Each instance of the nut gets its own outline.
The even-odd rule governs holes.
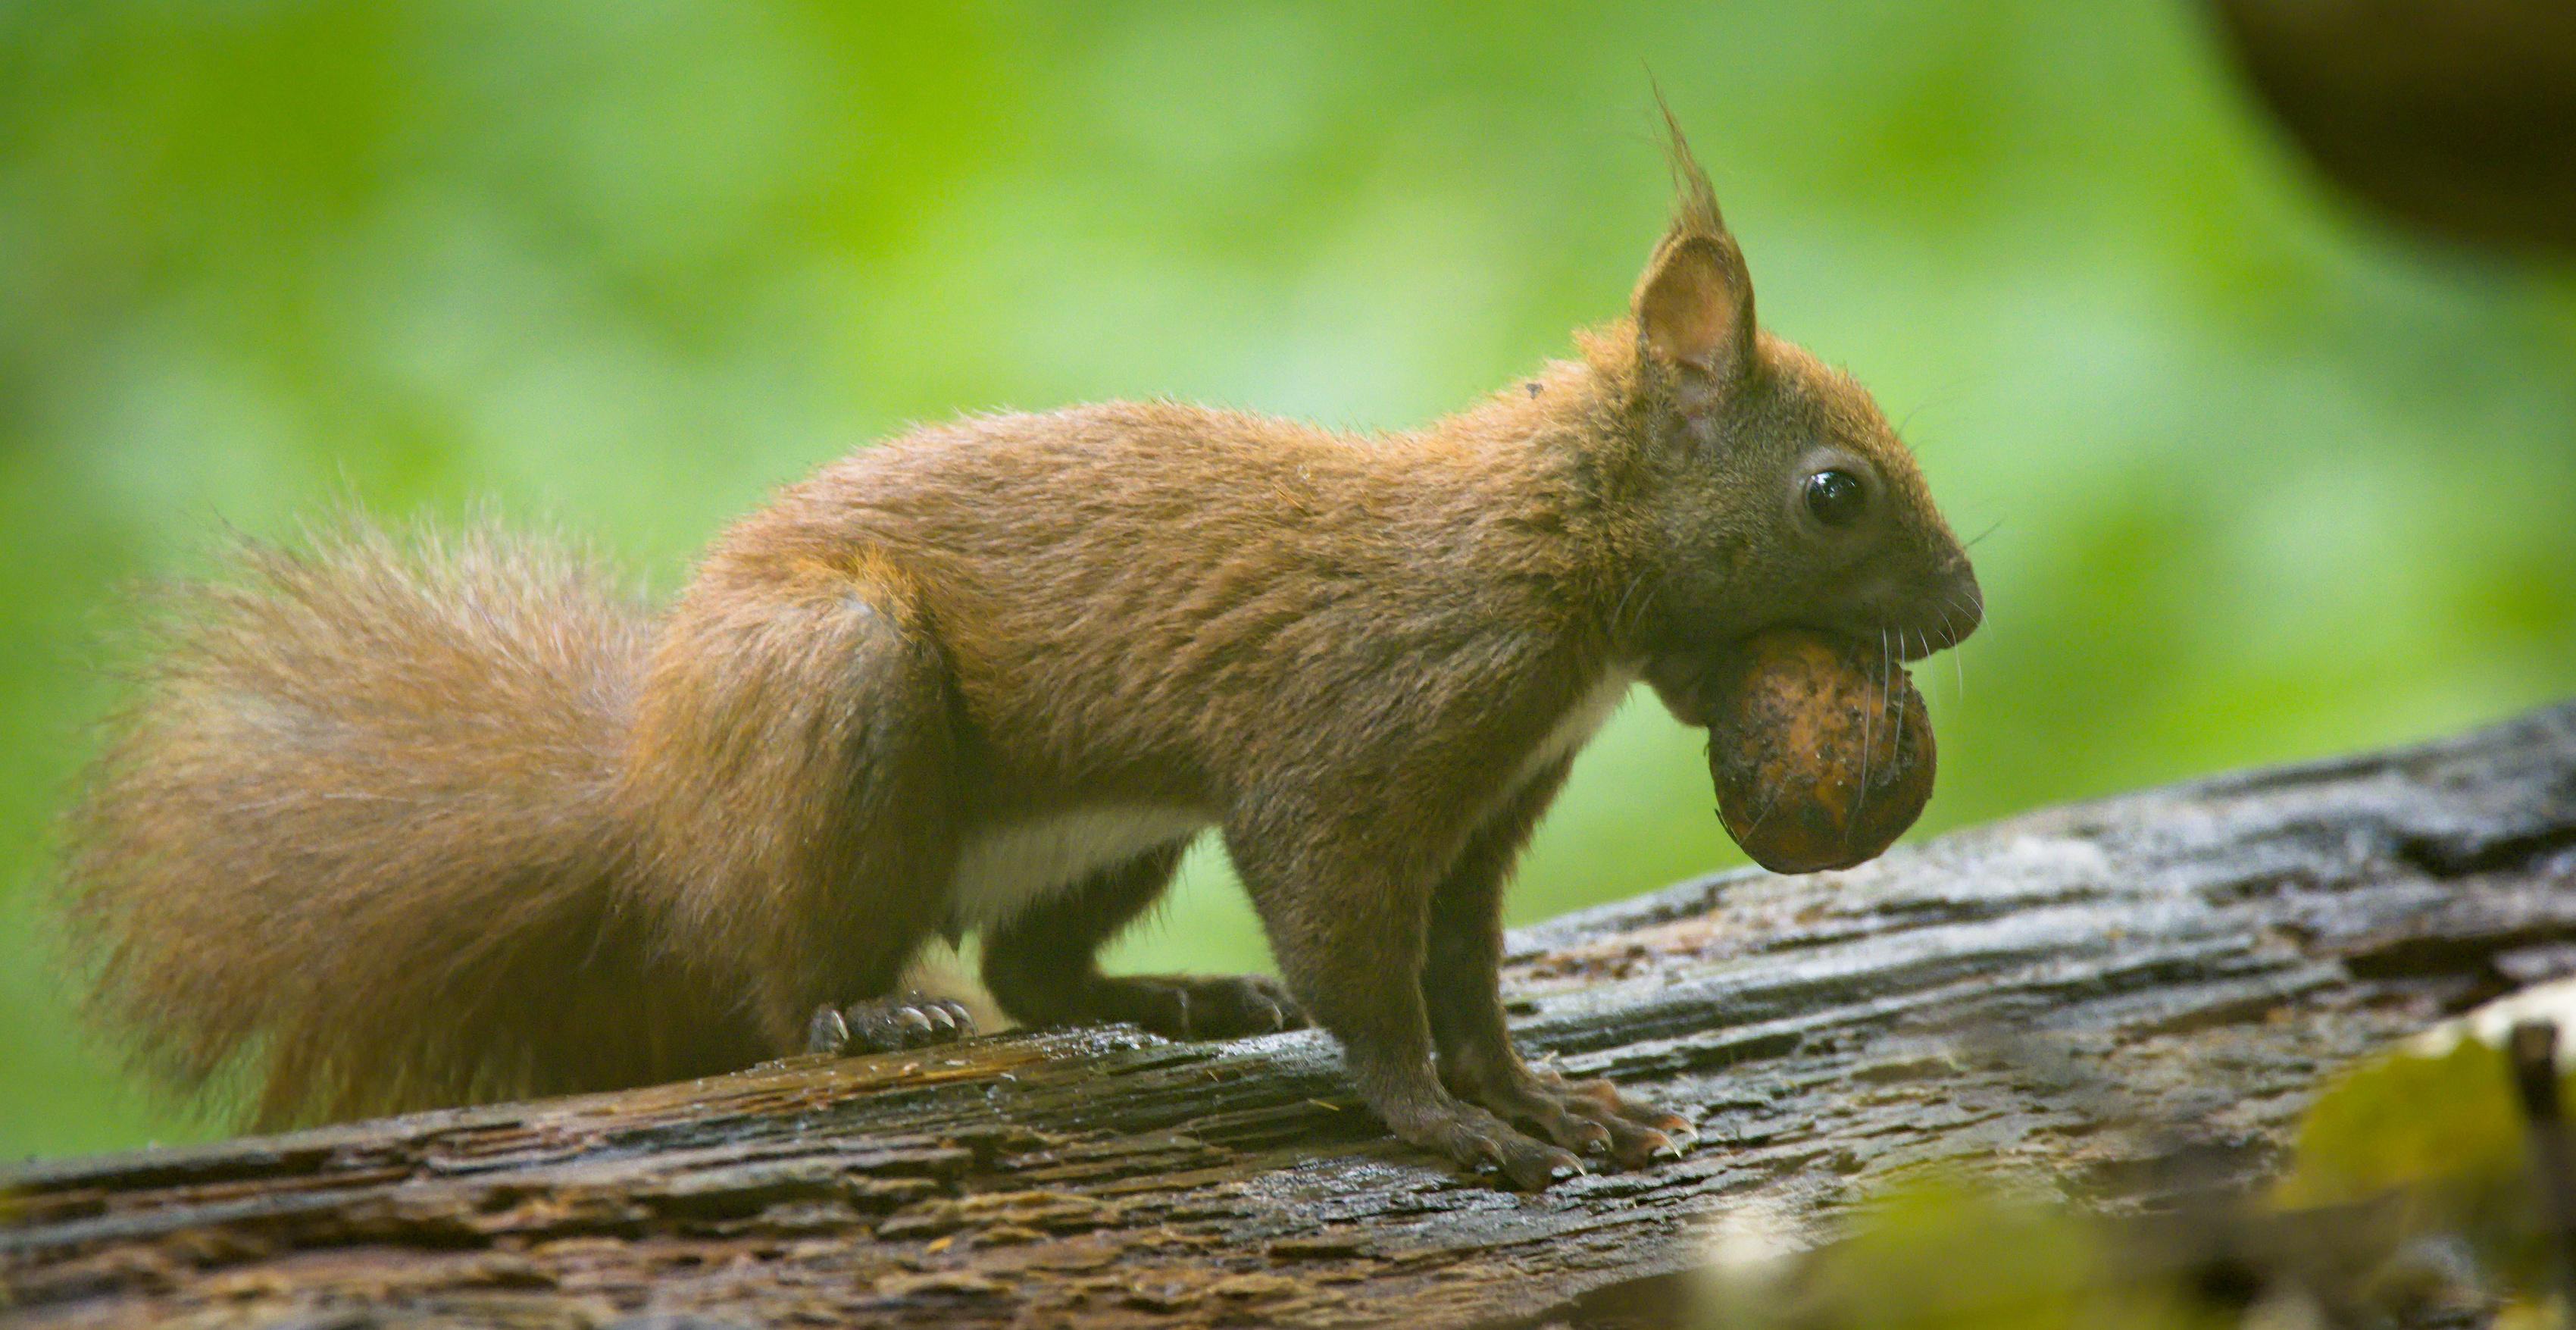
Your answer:
[[[1851,867],[1879,855],[1914,823],[1929,799],[1935,779],[1935,743],[1922,698],[1901,665],[1854,640],[1805,630],[1773,630],[1744,641],[1682,684],[1689,712],[1710,726],[1709,762],[1722,821],[1738,844],[1758,863],[1776,872],[1799,873]]]

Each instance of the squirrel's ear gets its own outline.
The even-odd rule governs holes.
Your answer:
[[[1754,350],[1754,307],[1750,276],[1741,252],[1724,223],[1706,175],[1692,155],[1675,118],[1665,109],[1669,153],[1676,184],[1676,215],[1635,291],[1633,309],[1643,352],[1664,367],[1711,389],[1730,381],[1750,365]]]
[[[1753,307],[1749,276],[1739,250],[1728,237],[1701,234],[1671,235],[1659,249],[1636,292],[1634,313],[1643,350],[1664,368],[1707,381],[1711,387],[1731,381],[1749,365],[1753,354]]]

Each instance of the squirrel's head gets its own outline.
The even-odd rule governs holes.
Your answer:
[[[1640,582],[1620,629],[1649,654],[1689,653],[1772,626],[1799,625],[1852,636],[1909,659],[1957,644],[1982,620],[1982,595],[1967,556],[1936,507],[1911,454],[1862,387],[1799,348],[1756,329],[1751,283],[1741,251],[1721,219],[1711,188],[1675,125],[1670,141],[1679,198],[1676,214],[1634,291],[1631,322],[1616,330],[1633,345],[1598,345],[1594,357],[1620,364],[1622,526]]]

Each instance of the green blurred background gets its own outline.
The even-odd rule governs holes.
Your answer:
[[[1873,384],[1978,557],[1992,619],[1959,660],[1923,671],[1943,742],[1942,789],[1918,833],[2153,781],[2430,735],[2576,690],[2576,278],[2433,251],[2384,233],[2315,182],[2239,91],[2195,10],[2174,0],[1548,5],[920,5],[414,0],[401,4],[67,2],[0,4],[0,1159],[206,1135],[119,1073],[114,1051],[80,1030],[50,946],[49,829],[115,688],[101,670],[123,583],[191,568],[225,525],[278,536],[335,501],[451,519],[475,504],[590,534],[663,589],[724,520],[823,460],[918,419],[1087,399],[1169,395],[1377,428],[1421,423],[1566,350],[1568,328],[1617,315],[1666,207],[1647,67],[1693,133],[1753,263],[1766,321]],[[1590,752],[1531,855],[1513,909],[1525,921],[1740,861],[1715,822],[1699,743],[1640,693]],[[1263,947],[1217,856],[1201,853],[1174,904],[1125,950],[1129,965],[1259,966]]]

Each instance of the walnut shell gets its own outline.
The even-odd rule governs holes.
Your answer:
[[[1692,690],[1695,710],[1710,723],[1709,762],[1722,820],[1732,837],[1756,862],[1778,873],[1800,873],[1851,867],[1879,855],[1915,822],[1932,793],[1936,763],[1934,738],[1922,698],[1904,668],[1857,641],[1804,630],[1777,630],[1758,635],[1710,665]]]

